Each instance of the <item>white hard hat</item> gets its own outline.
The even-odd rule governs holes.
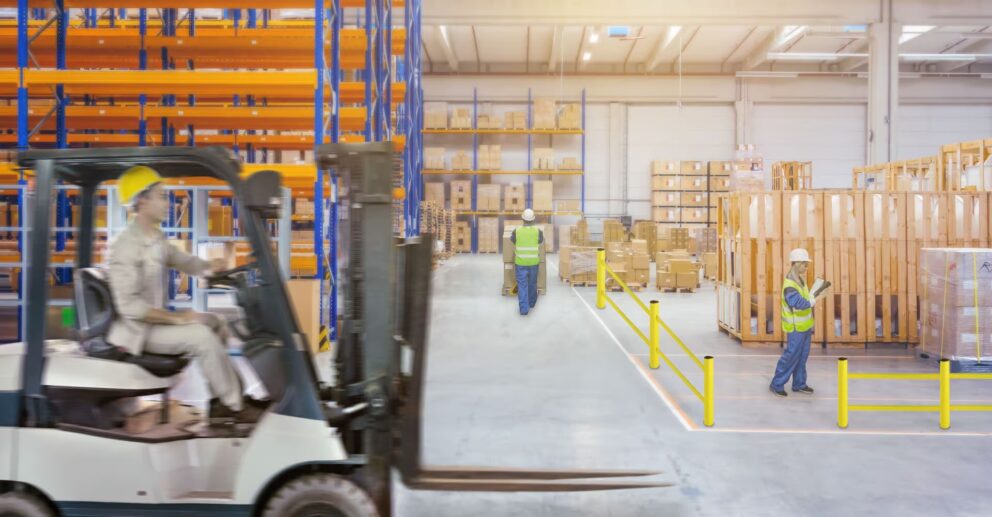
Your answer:
[[[523,211],[522,217],[523,221],[528,222],[533,222],[535,219],[535,214],[533,210],[528,208]]]
[[[801,248],[797,248],[792,250],[789,255],[789,262],[809,262],[811,261],[808,253],[806,249]]]

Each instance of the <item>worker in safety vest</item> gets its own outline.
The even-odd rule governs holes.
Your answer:
[[[787,345],[777,364],[770,388],[775,395],[782,397],[787,396],[784,386],[791,376],[793,391],[810,395],[815,391],[806,384],[807,376],[806,364],[809,354],[814,325],[813,312],[818,297],[822,295],[823,291],[816,297],[812,296],[806,283],[806,276],[810,261],[809,253],[805,249],[800,248],[790,251],[789,258],[791,268],[783,283],[781,305],[782,317],[782,328],[787,337]]]
[[[516,228],[511,235],[511,241],[515,246],[515,274],[520,315],[527,315],[536,305],[538,294],[538,278],[540,259],[540,247],[544,241],[543,231],[534,226],[535,215],[532,209],[525,209],[522,215],[524,226]]]

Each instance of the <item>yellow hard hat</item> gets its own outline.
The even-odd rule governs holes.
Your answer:
[[[152,168],[146,166],[138,165],[130,168],[121,175],[118,181],[118,191],[120,202],[125,205],[130,205],[136,196],[156,184],[162,181],[161,176]]]

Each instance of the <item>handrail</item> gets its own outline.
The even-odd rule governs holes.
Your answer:
[[[604,309],[608,303],[649,348],[649,364],[652,369],[660,368],[660,360],[664,360],[667,365],[704,405],[704,425],[711,427],[714,423],[714,379],[713,356],[707,356],[701,361],[659,316],[659,302],[653,299],[646,305],[606,263],[604,248],[598,248],[597,253],[597,309]],[[704,379],[702,393],[668,357],[660,349],[658,328],[659,324],[702,370]],[[606,293],[605,286],[608,274],[648,315],[649,337],[645,335],[637,326]]]
[[[850,411],[915,412],[938,412],[940,416],[940,428],[945,430],[950,428],[950,411],[992,411],[992,405],[977,405],[973,404],[953,405],[950,399],[950,380],[992,380],[992,374],[974,373],[951,373],[949,359],[942,359],[939,363],[939,374],[919,373],[848,373],[848,358],[842,357],[838,359],[838,427],[847,429]],[[934,405],[849,405],[849,388],[848,383],[850,379],[869,380],[937,380],[939,384],[939,403]]]

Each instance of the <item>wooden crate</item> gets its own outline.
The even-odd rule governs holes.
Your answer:
[[[656,191],[652,193],[652,206],[657,207],[679,207],[681,200],[681,193],[676,191]]]
[[[807,190],[813,188],[812,183],[812,162],[776,162],[772,164],[772,190],[782,190],[786,191],[799,190]]]
[[[657,191],[679,191],[681,188],[681,184],[680,177],[676,175],[654,175],[652,178],[652,190]]]
[[[894,191],[931,192],[943,191],[943,186],[940,171],[939,156],[931,156],[895,162],[889,170],[892,178],[889,184]]]
[[[706,162],[696,161],[682,161],[680,164],[680,173],[683,175],[706,176],[708,172],[708,167]]]
[[[782,193],[781,209],[782,269],[780,283],[791,268],[788,256],[792,249],[801,248],[806,249],[813,261],[807,272],[806,284],[811,286],[816,278],[823,278],[826,273],[825,246],[821,236],[824,218],[825,193],[807,191],[805,192],[786,192]],[[814,308],[814,342],[823,342],[825,328],[822,323],[827,311],[823,306]],[[779,300],[782,295],[778,293]]]
[[[906,213],[907,269],[907,286],[909,302],[909,313],[908,330],[910,342],[919,342],[919,318],[922,313],[920,305],[925,293],[921,292],[919,283],[922,271],[919,266],[920,249],[930,247],[947,247],[947,218],[949,214],[947,207],[947,195],[943,193],[907,193]]]
[[[988,191],[992,189],[992,165],[986,165],[992,151],[992,139],[987,139],[943,145],[940,152],[940,164],[945,190],[951,191],[970,190]]]
[[[949,247],[989,248],[989,194],[985,192],[948,192],[947,197],[947,235]]]
[[[709,196],[707,192],[680,192],[679,203],[682,207],[705,207],[709,206]]]
[[[708,187],[708,178],[705,176],[680,176],[680,186],[682,191],[706,191]]]
[[[675,207],[652,207],[653,216],[653,220],[658,223],[678,223],[680,216],[680,209]]]
[[[853,172],[852,189],[857,190],[885,191],[889,189],[892,166],[891,162],[883,164],[854,167]]]
[[[775,192],[742,192],[721,198],[718,213],[719,268],[718,275],[718,322],[720,327],[744,342],[781,342],[783,338],[781,327],[781,286],[784,276],[781,233],[782,213],[782,194]]]
[[[824,195],[823,238],[825,268],[824,277],[832,282],[831,290],[823,300],[824,313],[822,318],[825,341],[832,344],[867,343],[867,314],[865,304],[866,288],[864,284],[865,257],[864,208],[864,193],[852,191],[825,191]]]
[[[893,192],[866,192],[864,196],[865,258],[866,263],[864,275],[866,288],[867,343],[910,343],[910,313],[909,282],[914,280],[908,275],[907,214],[908,194]]]

